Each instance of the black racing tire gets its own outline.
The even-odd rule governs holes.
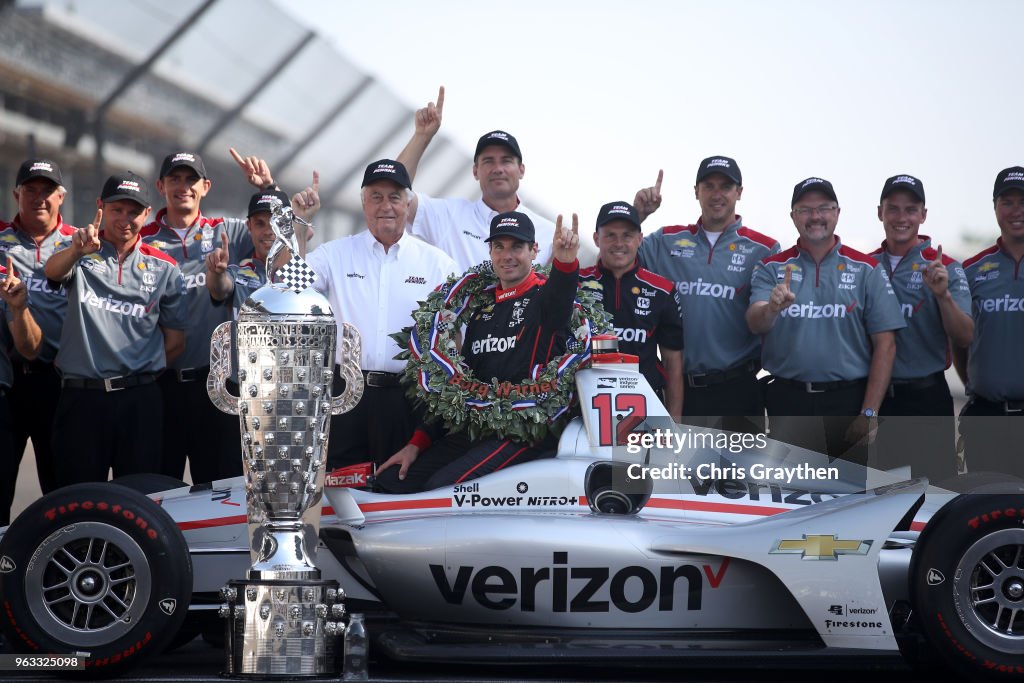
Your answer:
[[[188,486],[186,482],[168,475],[156,473],[136,473],[122,476],[114,479],[110,482],[127,487],[144,494],[152,494]]]
[[[929,650],[942,658],[957,672],[967,680],[1024,681],[1024,486],[1015,485],[1015,493],[961,495],[945,506],[930,520],[917,542],[911,566],[910,587],[918,622],[929,645]]]
[[[192,591],[192,568],[187,545],[177,525],[161,507],[137,491],[111,483],[87,483],[65,487],[39,499],[18,516],[0,542],[0,626],[12,647],[22,653],[51,654],[86,653],[84,677],[96,678],[116,676],[161,651],[176,634],[187,613]]]

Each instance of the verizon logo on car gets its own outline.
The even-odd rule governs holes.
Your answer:
[[[553,612],[606,613],[613,611],[636,613],[652,609],[658,611],[674,611],[677,601],[689,611],[702,610],[705,576],[712,589],[717,589],[725,577],[729,562],[728,558],[723,558],[716,569],[710,565],[677,564],[651,568],[633,565],[619,568],[578,566],[569,564],[568,552],[553,552],[552,566],[522,567],[516,572],[502,566],[493,565],[480,567],[461,565],[452,579],[444,565],[429,564],[430,573],[441,596],[448,604],[461,605],[470,600],[487,609],[504,610],[516,608],[523,613],[549,609]],[[634,584],[639,590],[626,590],[627,584]]]

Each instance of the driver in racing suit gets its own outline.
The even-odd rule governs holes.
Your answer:
[[[495,215],[490,224],[489,251],[499,283],[494,295],[495,301],[474,311],[466,327],[462,353],[475,376],[483,381],[491,380],[521,382],[535,365],[544,365],[563,351],[578,283],[579,267],[577,256],[579,245],[577,216],[573,216],[572,229],[564,228],[558,216],[553,245],[554,260],[549,279],[533,272],[532,263],[538,252],[533,223],[527,215],[513,211]],[[551,434],[539,443],[528,444],[497,436],[474,442],[463,432],[443,436],[436,425],[420,425],[408,444],[384,462],[378,472],[378,486],[388,492],[401,493],[431,489],[476,478],[508,466],[544,457],[555,449],[556,439]]]

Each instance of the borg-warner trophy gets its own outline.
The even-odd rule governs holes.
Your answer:
[[[211,400],[221,411],[239,415],[252,564],[244,579],[232,580],[222,590],[221,616],[226,618],[226,674],[245,677],[293,677],[335,675],[345,626],[344,594],[336,580],[322,580],[315,557],[331,415],[350,411],[363,395],[359,332],[347,322],[342,327],[341,373],[346,386],[340,397],[331,395],[338,326],[326,298],[309,287],[315,275],[301,257],[295,240],[292,209],[278,201],[270,220],[276,239],[266,259],[269,282],[251,294],[241,306],[235,325],[237,342],[233,345],[230,321],[217,326],[211,341],[211,367],[207,387]],[[228,393],[226,386],[234,356],[240,397]],[[287,247],[292,259],[274,273],[275,258]]]

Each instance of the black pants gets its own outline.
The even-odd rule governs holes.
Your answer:
[[[953,413],[953,401],[944,374],[940,372],[935,375],[908,382],[893,381],[881,406],[878,434],[876,443],[877,465],[881,470],[910,465],[912,476],[927,476],[933,484],[957,476],[955,421]]]
[[[57,409],[52,440],[54,454],[59,463],[58,484],[64,486],[75,483],[106,480],[112,467],[114,477],[130,474],[160,472],[164,427],[162,394],[156,382],[116,391],[63,387]]]
[[[20,458],[20,451],[16,451],[13,445],[13,425],[7,393],[8,389],[0,386],[0,526],[4,526],[10,523],[10,513],[15,493],[17,475]]]
[[[866,465],[869,451],[863,442],[852,443],[847,440],[846,434],[851,424],[860,413],[866,385],[866,380],[826,391],[809,392],[802,387],[776,380],[768,382],[766,402],[771,438],[779,441],[838,458]]]
[[[162,473],[177,479],[183,479],[187,457],[193,484],[205,483],[242,474],[241,436],[238,416],[223,413],[214,406],[207,393],[207,373],[201,373],[194,381],[180,382],[174,370],[168,368],[158,380],[163,398],[164,432]]]
[[[1024,455],[1021,448],[1024,442],[1024,401],[998,402],[974,395],[960,413],[960,433],[964,440],[967,470],[972,473],[985,471],[1002,473],[1024,478]]]
[[[688,381],[684,387],[683,408],[683,423],[703,427],[746,433],[763,433],[765,428],[764,414],[765,410],[763,393],[754,371],[729,380],[706,386],[692,386]]]
[[[557,447],[557,439],[550,435],[538,445],[530,445],[506,439],[489,438],[473,443],[464,432],[445,436],[421,454],[409,469],[406,480],[398,480],[399,466],[393,466],[381,473],[377,480],[378,488],[391,493],[406,493],[431,490],[444,486],[469,481],[507,467],[554,455]]]
[[[8,395],[13,425],[12,435],[16,474],[28,440],[31,439],[35,456],[38,481],[42,492],[46,494],[57,488],[57,464],[54,460],[51,444],[51,437],[54,419],[60,395],[60,378],[52,363],[32,362],[13,362],[14,382]]]
[[[366,385],[361,399],[354,409],[346,413],[332,417],[328,446],[328,465],[330,469],[371,461],[379,465],[407,444],[415,429],[421,423],[422,413],[405,394],[405,386],[397,385],[383,387]],[[335,395],[339,394],[344,384],[336,369],[333,390]]]

